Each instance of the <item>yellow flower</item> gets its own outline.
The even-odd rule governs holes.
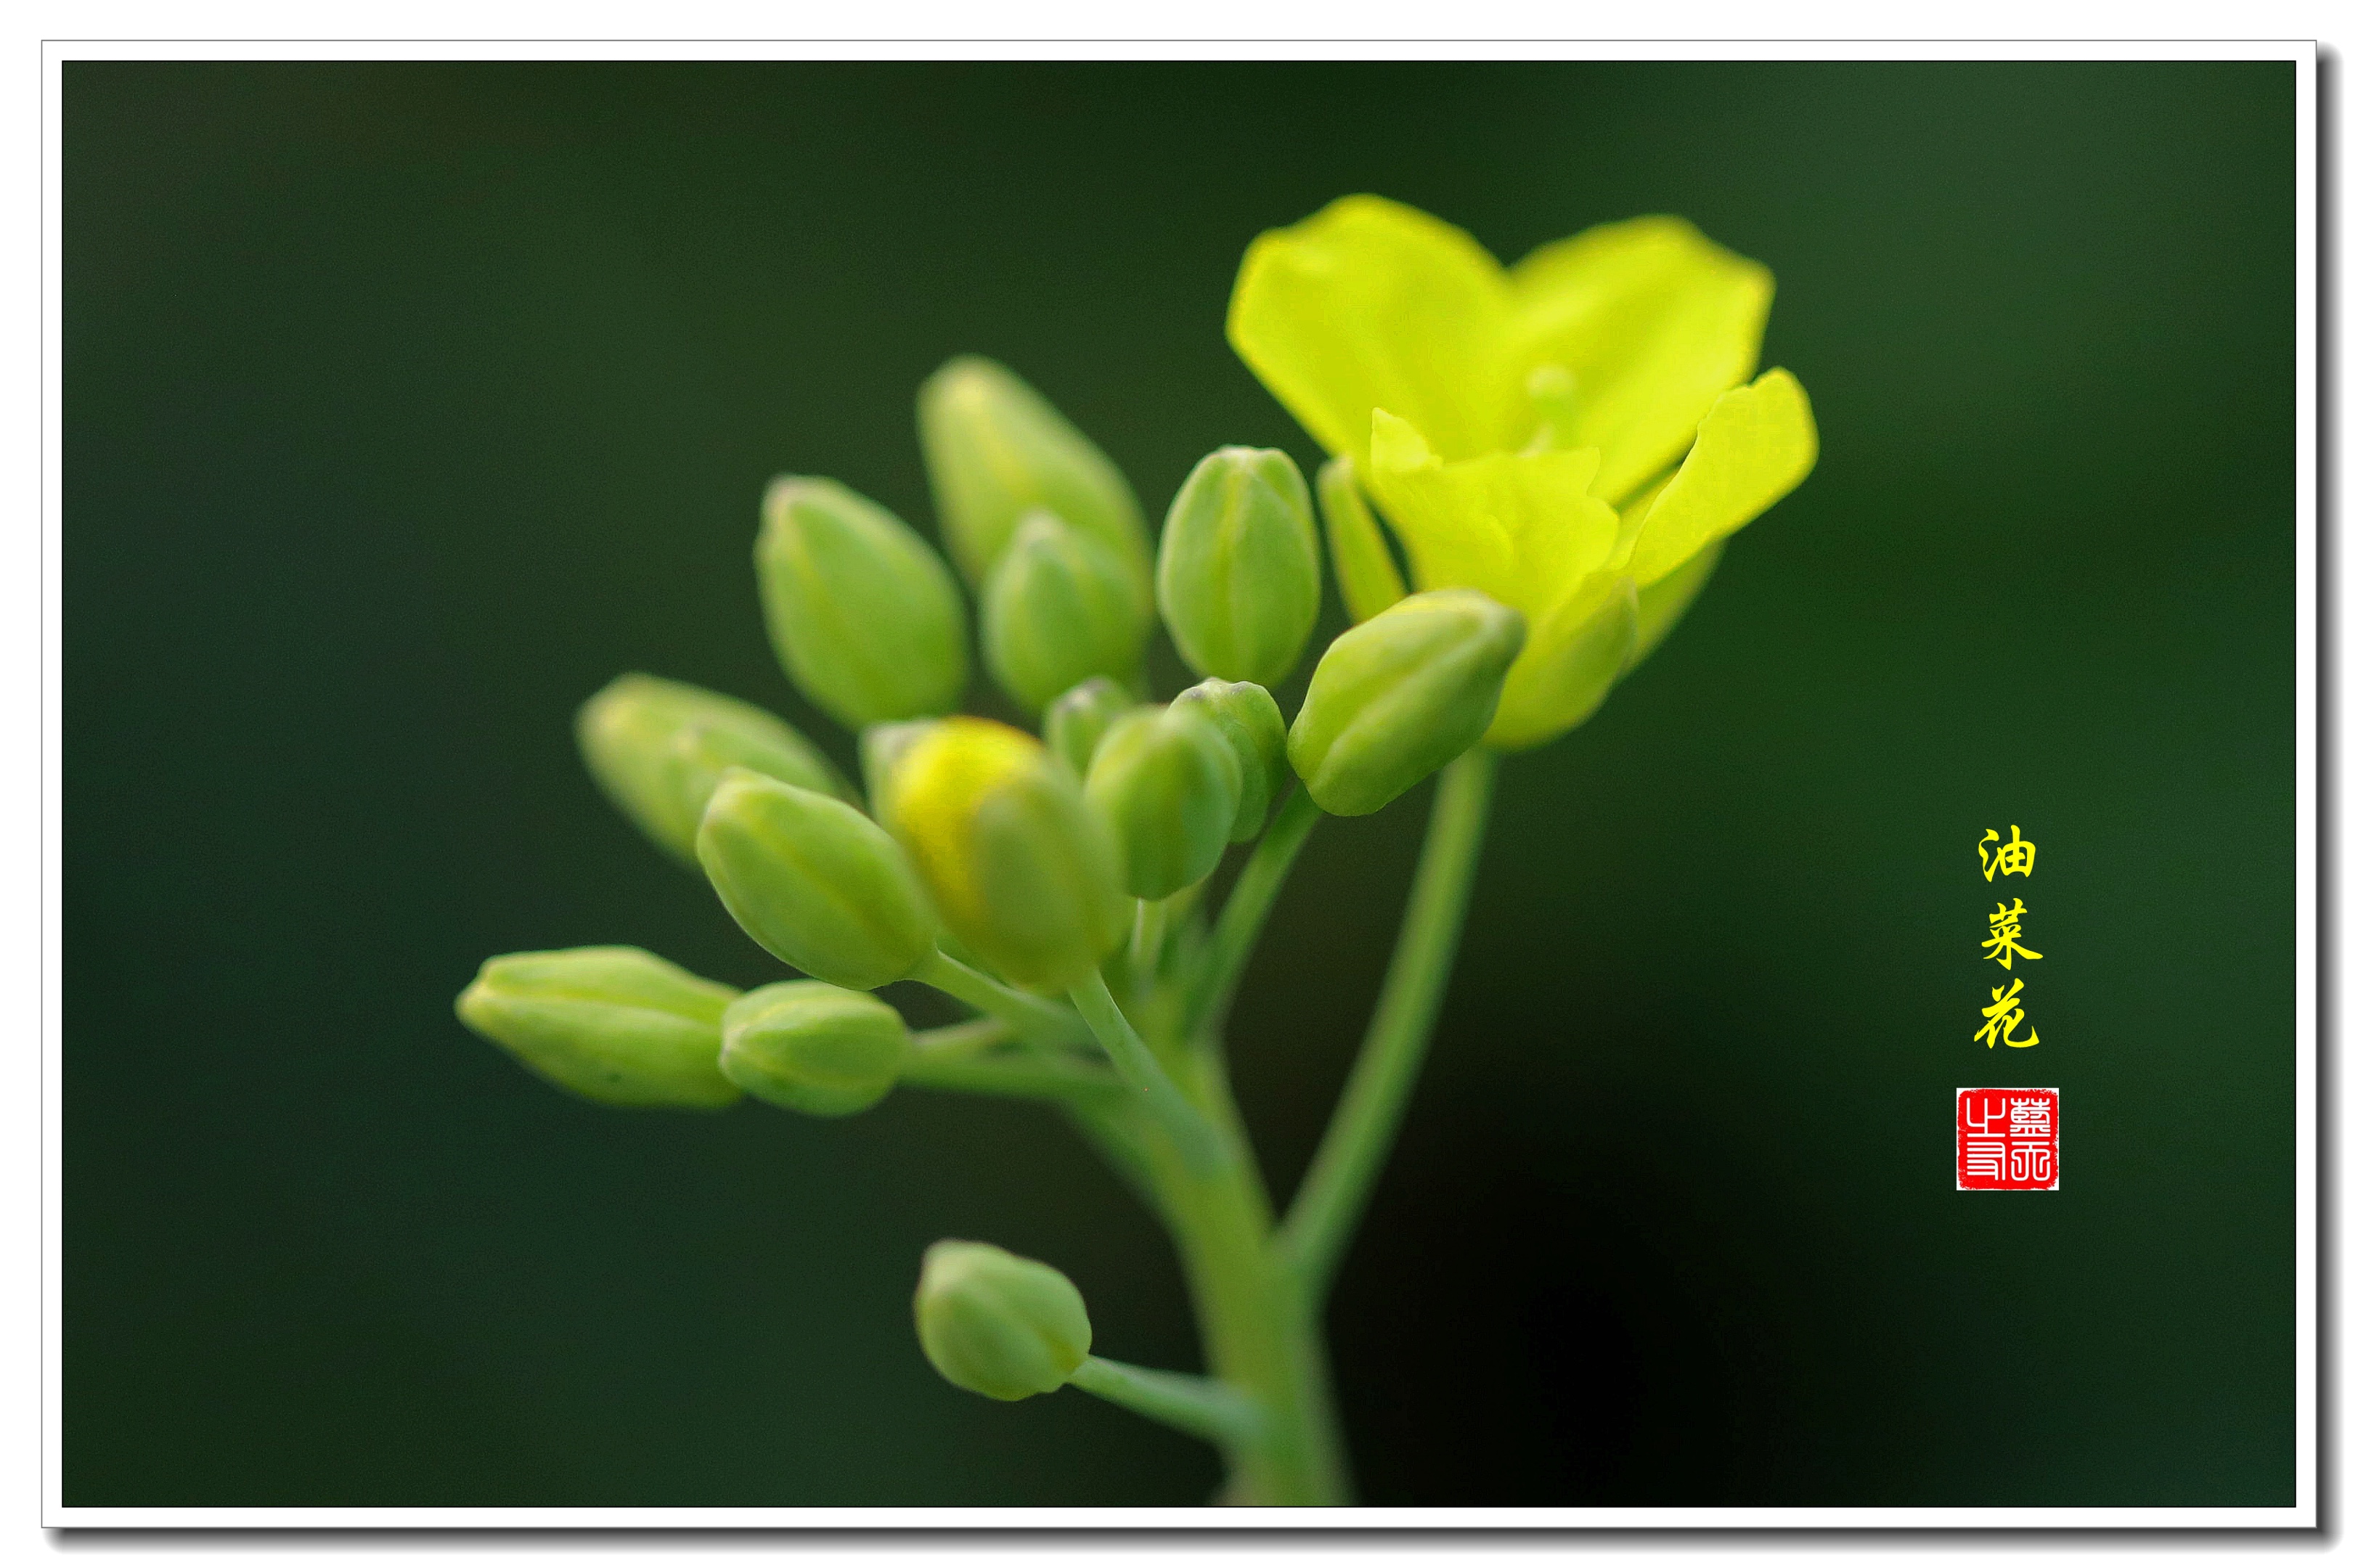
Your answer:
[[[1371,495],[1403,542],[1416,588],[1473,587],[1523,612],[1530,631],[1485,741],[1506,750],[1538,745],[1579,723],[1671,626],[1708,577],[1724,540],[1797,485],[1815,463],[1818,441],[1805,393],[1782,369],[1752,379],[1773,284],[1767,270],[1711,243],[1682,220],[1656,216],[1601,226],[1543,247],[1507,270],[1466,232],[1413,209],[1371,196],[1348,196],[1293,227],[1262,233],[1245,255],[1229,308],[1228,339],[1249,366],[1336,460],[1320,486],[1346,600],[1360,620],[1404,592],[1364,510],[1349,503],[1353,481]]]

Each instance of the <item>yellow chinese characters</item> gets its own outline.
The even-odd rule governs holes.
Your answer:
[[[1974,1037],[1991,1048],[2001,1043],[2016,1049],[2037,1045],[2039,1037],[2034,1028],[2023,1038],[2016,1037],[2027,1016],[2021,1000],[2024,980],[2017,977],[2007,984],[1991,988],[1991,1003],[1979,1011],[1984,1022]],[[2022,943],[2026,902],[2017,896],[2010,904],[2002,899],[1988,918],[1989,935],[1980,943],[1985,959],[1996,962],[2010,973],[2016,957],[2036,961],[2044,956]],[[1985,881],[1994,881],[1998,874],[2031,876],[2035,861],[2036,845],[2023,838],[2018,825],[2011,825],[2011,841],[2001,841],[1996,828],[1986,830],[1975,849]]]
[[[2018,825],[2012,825],[2012,842],[1999,843],[1999,837],[1995,829],[1986,830],[1977,848],[1985,881],[1993,881],[1997,874],[2017,874],[2027,877],[2032,873],[2036,851],[2035,844],[2022,839]],[[1994,853],[1988,847],[1994,844],[1998,846]]]
[[[1991,935],[1980,945],[1986,950],[1985,958],[1998,962],[2010,972],[2014,957],[2018,956],[2030,960],[2040,959],[2042,955],[2021,945],[2022,918],[2027,912],[2023,901],[2017,898],[2010,909],[2003,902],[1990,917]]]
[[[2017,1000],[2024,984],[2017,977],[2004,988],[1992,987],[1993,1003],[1981,1011],[1985,1022],[1974,1037],[1992,1047],[2000,1043],[2017,1048],[2034,1046],[2039,1042],[2035,1029],[2027,1039],[2015,1039],[2014,1033],[2026,1015]]]

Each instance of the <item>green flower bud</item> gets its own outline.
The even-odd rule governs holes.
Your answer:
[[[704,979],[635,946],[613,946],[504,955],[490,958],[456,1002],[458,1016],[475,1033],[507,1050],[543,1078],[586,1098],[616,1106],[719,1108],[734,1103],[741,1093],[718,1067],[723,1014],[738,993],[732,988]]]
[[[805,788],[849,799],[851,788],[822,753],[789,724],[759,708],[697,687],[638,674],[619,676],[584,704],[577,716],[577,739],[590,774],[618,808],[660,846],[693,865],[695,831],[721,771],[740,765]]]
[[[1124,935],[1129,911],[1120,892],[1118,855],[1102,821],[1085,805],[1078,782],[1031,736],[994,720],[958,716],[937,722],[902,752],[883,784],[878,816],[906,849],[949,931],[987,965],[1013,985],[1043,992],[1060,993],[1091,973]]]
[[[1157,599],[1182,657],[1199,674],[1266,685],[1278,684],[1294,668],[1316,622],[1321,591],[1318,549],[1307,484],[1291,457],[1281,450],[1227,446],[1201,460],[1174,497],[1163,531],[1156,578]]]
[[[943,1239],[926,1249],[914,1303],[917,1335],[925,1356],[939,1374],[955,1386],[990,1398],[1010,1401],[1053,1391],[1064,1385],[1087,1357],[1094,1337],[1084,1302],[1071,1281],[1056,1269],[983,1243]]]
[[[1109,824],[1124,859],[1126,889],[1140,899],[1163,899],[1210,873],[1230,838],[1241,792],[1241,769],[1237,754],[1218,725],[1196,707],[1147,708],[1124,716],[1109,730],[1097,750],[1085,786],[1086,800]]]
[[[849,728],[954,710],[968,679],[965,611],[956,583],[933,547],[892,513],[831,480],[791,476],[773,481],[765,496],[755,557],[764,617],[773,648],[796,686],[813,703]]]
[[[1508,670],[1524,643],[1522,615],[1471,589],[1447,589],[1412,595],[1338,636],[1321,658],[1289,736],[1289,760],[1319,806],[1334,816],[1358,816],[1376,811],[1470,747],[1490,724]]]
[[[1042,731],[1049,750],[1066,762],[1076,777],[1085,778],[1098,742],[1114,721],[1138,705],[1134,697],[1118,682],[1106,676],[1095,676],[1069,689],[1047,707]]]
[[[741,770],[725,774],[707,810],[696,841],[698,860],[732,918],[762,946],[796,969],[834,985],[862,991],[907,977],[932,950],[937,924],[905,854],[882,829],[849,805]]]
[[[918,403],[919,433],[944,537],[969,585],[983,586],[1025,514],[1043,508],[1105,545],[1145,600],[1149,579],[1148,550],[1141,513],[1127,481],[1107,457],[1031,387],[1005,368],[979,356],[960,356],[943,365],[921,388]]]
[[[883,1098],[894,1085],[910,1051],[909,1031],[895,1009],[868,994],[810,980],[776,982],[745,994],[730,1005],[723,1018],[719,1070],[729,1080],[754,1097],[786,1108],[820,1116],[842,1116],[863,1110]]]
[[[1228,837],[1236,843],[1249,840],[1260,832],[1270,808],[1291,775],[1286,752],[1286,725],[1272,696],[1262,687],[1248,682],[1231,682],[1212,678],[1183,691],[1173,700],[1172,708],[1200,711],[1218,726],[1239,763],[1240,787],[1237,816]]]
[[[1028,514],[990,571],[982,597],[983,652],[997,684],[1034,712],[1058,695],[1094,675],[1126,676],[1138,666],[1151,626],[1151,610],[1119,559],[1098,541],[1044,511]]]

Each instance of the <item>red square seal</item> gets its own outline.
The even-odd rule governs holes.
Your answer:
[[[2060,1091],[2054,1088],[1961,1088],[1957,1090],[1956,1156],[1958,1190],[2058,1190],[2059,1183]]]

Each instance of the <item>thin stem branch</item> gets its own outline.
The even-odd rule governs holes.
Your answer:
[[[1282,1231],[1281,1243],[1306,1301],[1321,1301],[1397,1131],[1445,992],[1480,851],[1496,770],[1496,754],[1477,746],[1449,765],[1442,776],[1405,915],[1374,1016],[1336,1109]]]
[[[1044,1053],[959,1058],[931,1058],[921,1053],[904,1067],[901,1082],[913,1087],[947,1091],[1065,1102],[1078,1097],[1103,1097],[1123,1093],[1122,1080],[1102,1067]]]
[[[919,1059],[936,1064],[968,1058],[1016,1038],[1014,1031],[1001,1019],[984,1017],[913,1033],[911,1039],[912,1048]]]
[[[1216,1130],[1184,1097],[1109,993],[1101,973],[1094,972],[1070,990],[1071,998],[1121,1076],[1164,1129],[1192,1167],[1201,1172],[1215,1169],[1224,1162],[1225,1153]]]
[[[1248,1395],[1217,1379],[1143,1368],[1091,1355],[1068,1379],[1073,1386],[1156,1422],[1223,1446],[1251,1441],[1261,1423],[1259,1409]]]
[[[1322,814],[1304,788],[1297,788],[1282,806],[1252,852],[1222,908],[1208,947],[1191,983],[1186,1032],[1191,1035],[1219,1031],[1239,979],[1297,854]]]
[[[1015,990],[977,971],[936,948],[910,977],[1007,1023],[1033,1043],[1047,1044],[1075,1044],[1086,1037],[1071,1012],[1053,1001]]]

